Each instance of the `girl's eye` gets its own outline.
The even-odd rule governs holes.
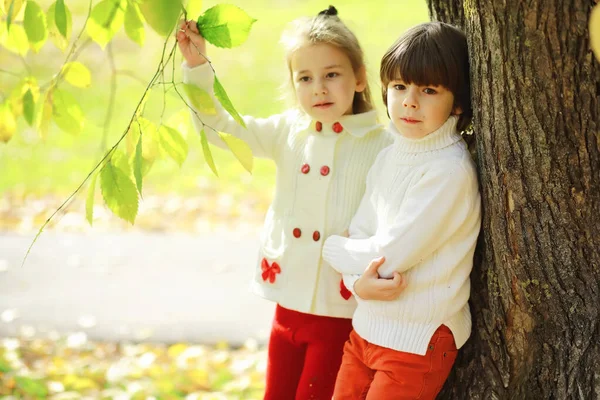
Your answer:
[[[307,82],[311,79],[307,76],[303,76],[298,79],[298,80],[302,82]]]
[[[331,72],[326,75],[327,78],[334,78],[340,75],[336,72]]]
[[[424,93],[431,95],[437,94],[437,91],[435,89],[429,88],[425,88],[424,91]]]

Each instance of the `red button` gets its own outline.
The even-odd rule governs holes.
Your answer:
[[[327,166],[322,166],[324,167],[321,167],[320,171],[321,175],[326,176],[329,174],[330,170],[331,169]]]
[[[320,237],[320,232],[318,231],[314,231],[313,236],[313,240],[315,241],[319,241]]]
[[[342,125],[338,122],[334,123],[332,128],[334,132],[339,134],[340,133],[344,130],[343,129]]]
[[[321,132],[322,128],[322,123],[319,121],[317,121],[315,127],[318,132]]]
[[[301,172],[304,174],[307,174],[310,170],[310,166],[308,164],[304,164],[301,168]]]
[[[295,238],[299,238],[301,235],[301,230],[298,228],[294,228],[293,233],[293,234]]]

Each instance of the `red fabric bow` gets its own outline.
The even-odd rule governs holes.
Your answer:
[[[281,269],[278,263],[274,262],[270,265],[267,259],[263,258],[261,262],[262,276],[263,281],[269,281],[270,283],[274,283],[276,279],[276,274],[281,273]]]
[[[340,293],[342,297],[346,300],[348,300],[352,295],[352,293],[348,290],[343,281],[343,279],[341,279],[340,282]]]

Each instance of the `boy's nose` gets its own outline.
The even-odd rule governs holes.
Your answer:
[[[418,107],[418,102],[411,96],[407,96],[402,103],[405,108],[412,108],[417,109]]]

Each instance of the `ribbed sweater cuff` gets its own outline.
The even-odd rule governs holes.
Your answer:
[[[195,67],[190,68],[186,62],[182,63],[183,81],[185,83],[190,83],[205,89],[212,88],[214,80],[214,73],[212,69],[208,63],[203,64]]]
[[[343,262],[344,256],[348,254],[343,249],[345,244],[348,239],[341,236],[333,235],[328,237],[324,244],[322,252],[323,259],[329,263],[336,271],[341,272],[340,267]]]

